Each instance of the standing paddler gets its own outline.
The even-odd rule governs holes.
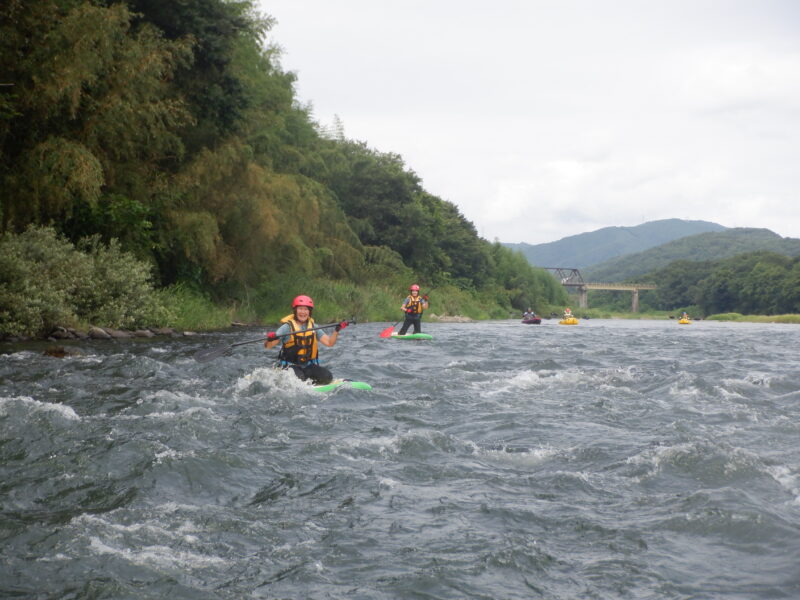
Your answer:
[[[333,332],[329,335],[314,327],[314,320],[311,316],[314,307],[313,300],[307,295],[298,295],[292,302],[292,314],[281,319],[282,325],[274,332],[269,332],[263,346],[268,349],[282,343],[278,358],[280,367],[286,369],[291,367],[300,380],[311,380],[314,384],[321,385],[330,383],[333,379],[332,372],[319,364],[318,353],[318,343],[333,347],[337,341],[339,332],[350,324],[346,320],[335,325]]]
[[[398,335],[405,335],[409,327],[413,325],[415,334],[421,333],[421,321],[423,310],[428,308],[428,296],[424,295],[420,298],[419,291],[420,289],[418,284],[412,284],[409,289],[410,294],[405,299],[401,307],[405,314],[405,319]]]

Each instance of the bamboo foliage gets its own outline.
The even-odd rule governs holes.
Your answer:
[[[28,59],[33,71],[31,94],[27,96],[27,108],[40,115],[75,120],[83,103],[91,96],[91,91],[113,65],[116,47],[124,39],[129,20],[128,10],[121,4],[109,9],[93,6],[88,3],[81,3],[74,6],[59,18],[57,9],[50,28],[42,33],[42,39],[33,47]]]
[[[51,127],[67,130],[100,155],[107,153],[111,159],[160,155],[166,152],[176,152],[180,145],[177,136],[171,130],[188,122],[188,116],[180,101],[169,96],[169,81],[175,69],[190,59],[190,40],[168,42],[152,27],[144,26],[134,33],[131,28],[131,15],[123,3],[104,8],[81,2],[56,22],[27,58],[32,75],[31,84],[22,96],[21,108],[50,122]]]
[[[207,270],[212,281],[219,281],[225,277],[232,265],[232,259],[230,250],[224,243],[219,232],[218,223],[214,215],[207,211],[197,211],[176,209],[168,212],[168,216],[175,232],[174,243],[180,250],[188,261],[203,267]]]
[[[133,182],[157,178],[154,161],[181,154],[181,143],[176,129],[191,120],[181,100],[172,93],[168,84],[175,68],[190,58],[190,40],[167,41],[150,25],[132,30],[130,13],[122,2],[106,8],[90,2],[33,0],[22,5],[14,4],[5,9],[8,24],[2,28],[2,70],[12,81],[13,92],[3,99],[3,105],[12,105],[13,116],[0,124],[4,160],[0,171],[9,201],[3,212],[4,228],[19,229],[32,222],[48,223],[71,213],[72,203],[94,203],[102,191],[134,184],[141,189],[149,186]]]
[[[82,201],[91,205],[95,204],[100,196],[104,179],[103,170],[97,157],[82,144],[59,137],[50,137],[34,147],[22,157],[23,170],[17,180],[18,189],[26,190],[30,202],[17,207],[17,215],[29,222],[38,222],[44,217],[61,219],[69,217],[74,203]]]

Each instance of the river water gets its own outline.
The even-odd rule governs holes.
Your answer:
[[[423,324],[433,341],[404,341],[379,338],[386,323],[358,324],[343,331],[336,347],[320,349],[325,363],[338,376],[372,383],[373,391],[342,389],[326,395],[309,389],[289,374],[269,368],[275,353],[258,344],[240,345],[229,355],[201,365],[192,358],[198,350],[255,338],[264,331],[240,329],[179,339],[80,342],[71,347],[84,355],[61,359],[44,356],[40,345],[0,345],[0,598],[72,599],[411,598],[429,599],[800,598],[800,326],[702,322],[589,320],[573,328],[545,320],[541,326],[505,321],[458,324]]]

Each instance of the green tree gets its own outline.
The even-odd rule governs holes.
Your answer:
[[[190,154],[213,146],[230,135],[239,131],[246,116],[249,105],[248,95],[237,68],[236,55],[240,44],[257,45],[274,22],[270,19],[258,17],[254,12],[252,1],[194,0],[190,2],[165,2],[161,0],[126,0],[131,12],[137,15],[135,22],[143,28],[156,27],[166,39],[176,42],[191,41],[192,60],[182,63],[174,74],[174,88],[180,91],[180,98],[186,102],[193,117],[193,124],[183,131],[183,141]],[[107,4],[113,7],[116,0],[108,0]]]
[[[778,296],[777,311],[780,313],[800,313],[800,259],[795,258],[782,283]]]
[[[78,207],[87,207],[91,213],[104,193],[117,193],[149,205],[149,192],[158,177],[158,162],[181,153],[182,145],[176,130],[190,121],[182,101],[170,93],[170,78],[176,67],[189,58],[189,44],[185,41],[167,42],[153,26],[132,29],[130,11],[122,4],[104,7],[76,0],[33,0],[5,5],[2,17],[0,70],[11,85],[4,104],[11,105],[11,116],[0,122],[0,176],[4,190],[3,229],[20,230],[30,223],[49,223],[71,218]],[[74,239],[85,232],[69,232]]]

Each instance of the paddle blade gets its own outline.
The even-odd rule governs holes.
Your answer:
[[[394,330],[394,325],[393,325],[389,327],[380,332],[380,337],[383,338],[387,338],[391,336]]]
[[[198,362],[207,362],[227,354],[232,350],[232,346],[228,345],[209,349],[201,350],[194,354],[194,359]]]

